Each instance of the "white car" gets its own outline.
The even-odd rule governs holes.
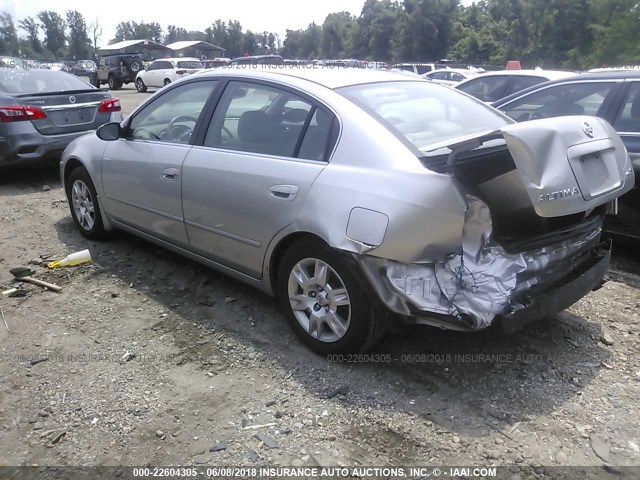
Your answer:
[[[136,76],[135,84],[138,92],[146,92],[147,88],[160,88],[184,77],[205,69],[203,64],[196,58],[185,58],[166,58],[153,61],[145,70],[141,70]]]
[[[535,69],[536,70],[508,70],[489,72],[473,78],[463,81],[454,87],[487,103],[493,102],[514,93],[524,89],[550,80],[554,80],[576,75],[576,72]]]
[[[446,85],[453,86],[465,80],[476,77],[484,72],[484,70],[461,69],[446,68],[442,69],[438,69],[427,73],[423,75],[424,78],[432,80],[432,81]]]

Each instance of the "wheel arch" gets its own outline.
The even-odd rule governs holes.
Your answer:
[[[101,182],[95,177],[101,174],[75,157],[71,156],[65,160],[62,174],[63,188],[66,198],[67,194],[66,186],[70,175],[76,168],[81,167],[86,170],[94,185],[97,195],[97,199],[101,206],[100,211],[101,217],[105,230],[110,231],[114,229],[106,213],[106,209],[102,200],[104,197]]]
[[[285,235],[283,238],[279,239],[273,247],[271,255],[269,257],[267,265],[268,271],[267,269],[268,280],[273,293],[277,298],[277,284],[278,266],[285,252],[294,244],[304,239],[313,239],[318,240],[328,245],[328,243],[321,237],[313,233],[304,231],[297,231]]]

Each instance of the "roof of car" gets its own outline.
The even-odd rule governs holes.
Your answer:
[[[158,58],[152,61],[155,61],[153,62],[160,61],[178,62],[183,61],[191,61],[200,62],[200,59],[193,57],[174,57],[170,58]]]
[[[523,90],[514,93],[508,96],[498,100],[491,105],[496,106],[500,106],[510,102],[527,94],[530,92],[538,90],[543,87],[560,83],[571,81],[585,82],[597,80],[615,80],[636,79],[640,79],[640,72],[635,70],[617,70],[615,71],[609,71],[593,73],[585,73],[557,79],[554,79],[547,82],[541,83]]]
[[[459,73],[466,75],[477,75],[485,73],[481,70],[477,70],[458,68],[451,68],[445,67],[447,68],[441,68],[425,73],[426,76],[430,76],[436,73],[446,72],[450,72]]]
[[[579,72],[564,71],[552,70],[536,69],[532,70],[521,69],[523,70],[509,70],[491,71],[483,74],[483,77],[492,76],[510,75],[521,76],[534,76],[547,78],[551,79],[562,78],[575,75]]]
[[[351,68],[339,66],[333,67],[289,65],[275,66],[266,65],[262,66],[240,66],[229,68],[224,67],[209,71],[201,72],[200,75],[213,76],[235,75],[267,80],[278,80],[283,76],[306,80],[323,86],[332,89],[353,85],[371,83],[398,81],[424,81],[418,76],[408,76],[402,73],[375,69]]]

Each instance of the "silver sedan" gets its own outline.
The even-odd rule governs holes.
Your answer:
[[[600,241],[601,223],[617,197],[634,185],[633,171],[621,140],[606,121],[592,117],[563,117],[518,124],[470,96],[434,83],[390,72],[354,69],[275,67],[208,71],[174,83],[148,99],[123,122],[107,124],[94,134],[78,139],[66,148],[60,168],[74,221],[82,235],[97,240],[113,229],[126,230],[277,296],[292,328],[306,345],[323,354],[364,350],[375,344],[392,323],[400,321],[474,332],[496,323],[510,331],[527,322],[559,312],[601,284],[610,259],[610,246]]]

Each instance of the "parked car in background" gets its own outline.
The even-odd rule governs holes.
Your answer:
[[[143,63],[139,54],[134,53],[132,54],[123,54],[103,55],[97,68],[94,74],[90,75],[90,82],[97,87],[106,83],[110,90],[116,90],[122,87],[123,84],[127,84],[135,81],[136,76],[143,68]]]
[[[456,85],[465,80],[476,77],[485,72],[483,70],[459,69],[443,68],[445,69],[440,69],[429,72],[423,75],[424,78],[429,79],[435,82],[451,86]]]
[[[534,70],[507,70],[492,72],[488,72],[481,75],[464,81],[454,87],[485,102],[493,102],[511,94],[535,85],[551,80],[575,76],[575,72],[558,71],[548,70]]]
[[[400,63],[390,66],[391,69],[406,71],[414,73],[420,75],[422,75],[440,68],[444,68],[445,65],[436,63]]]
[[[97,67],[96,62],[90,59],[85,60],[81,60],[75,63],[69,70],[72,74],[79,76],[89,76],[95,73]]]
[[[238,57],[231,60],[230,65],[233,66],[260,65],[284,65],[284,60],[282,56],[273,54],[268,55],[259,55]]]
[[[599,242],[604,213],[615,199],[632,187],[633,175],[623,143],[607,121],[594,117],[566,117],[519,124],[486,105],[443,85],[391,72],[368,69],[306,69],[277,67],[209,70],[167,86],[136,109],[124,123],[111,123],[69,145],[59,168],[74,223],[84,236],[97,240],[113,228],[126,230],[230,275],[278,297],[292,329],[308,347],[322,354],[363,350],[376,343],[393,320],[467,331],[478,331],[496,323],[511,331],[528,321],[555,314],[599,286],[610,262],[609,244]],[[577,158],[591,159],[584,166]]]
[[[640,176],[640,72],[631,70],[625,71],[604,71],[600,73],[587,73],[563,79],[540,84],[502,99],[494,103],[494,107],[502,111],[518,122],[540,119],[546,119],[564,115],[591,115],[600,117],[608,121],[617,130],[630,156],[637,180]],[[640,212],[640,189],[637,184],[634,190],[620,199],[623,204]],[[640,228],[640,222],[633,222]]]
[[[51,161],[58,161],[63,150],[74,139],[97,128],[105,123],[122,119],[119,100],[106,91],[99,90],[73,75],[64,72],[39,69],[16,70],[0,69],[0,166]]]
[[[227,66],[231,63],[231,59],[224,57],[218,57],[213,59],[204,59],[200,60],[200,61],[205,69],[213,68],[217,68]]]
[[[205,69],[200,60],[196,58],[185,58],[164,58],[153,61],[146,69],[139,72],[136,76],[135,85],[138,92],[146,92],[147,88],[160,88],[170,83]]]
[[[49,70],[67,72],[69,71],[69,68],[62,62],[45,62],[40,65],[40,68],[49,69]]]

